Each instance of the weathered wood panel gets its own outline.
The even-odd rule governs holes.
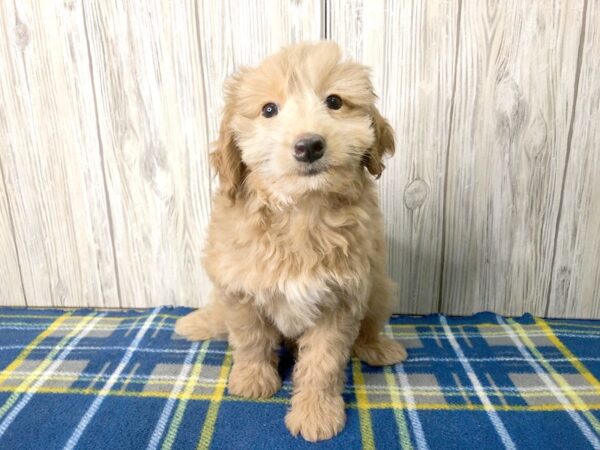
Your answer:
[[[0,2],[0,51],[1,69],[0,96],[2,145],[0,152],[20,263],[25,293],[29,306],[79,306],[94,305],[119,306],[108,217],[98,145],[98,140],[81,7],[79,3],[38,1]],[[1,287],[19,302],[21,283]]]
[[[0,286],[4,286],[0,291],[0,306],[25,306],[26,304],[20,276],[18,256],[16,251],[14,235],[12,229],[12,222],[6,196],[4,179],[2,171],[2,154],[0,151]],[[0,130],[5,130],[6,126],[1,123],[5,120],[3,114],[0,112]],[[4,146],[5,142],[0,139],[0,145]],[[4,132],[3,136],[8,136]]]
[[[427,313],[438,311],[441,271],[444,178],[450,121],[454,68],[457,40],[458,1],[440,2],[402,1],[359,1],[329,1],[328,6],[330,36],[344,47],[349,55],[373,68],[373,77],[382,112],[388,118],[395,129],[397,150],[396,155],[386,163],[387,167],[380,181],[381,202],[385,217],[389,267],[390,274],[398,284],[398,296],[397,311],[407,313]]]
[[[210,177],[208,162],[205,101],[198,36],[198,13],[194,2],[120,1],[85,2],[84,15],[91,57],[91,64],[101,146],[114,232],[113,236],[123,307],[170,304],[198,305],[202,300],[207,283],[200,264],[203,235],[210,212]]]
[[[462,2],[455,99],[448,159],[448,172],[445,213],[445,241],[442,301],[442,312],[453,314],[469,314],[476,311],[490,310],[505,314],[519,314],[527,311],[537,314],[544,314],[548,297],[557,218],[567,150],[567,138],[573,105],[579,40],[582,21],[583,0],[554,2],[513,0],[502,2]]]
[[[576,108],[571,134],[570,149],[560,217],[548,315],[554,317],[600,318],[600,61],[600,3],[596,1],[587,1],[586,24],[581,43],[581,61]]]

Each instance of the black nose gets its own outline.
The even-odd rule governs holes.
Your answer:
[[[307,135],[304,135],[295,142],[294,147],[294,156],[296,160],[303,162],[307,162],[311,163],[321,158],[325,151],[325,141],[322,136],[315,134],[311,134]]]

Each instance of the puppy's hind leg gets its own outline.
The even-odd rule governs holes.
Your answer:
[[[191,341],[195,341],[213,339],[227,339],[227,328],[225,322],[225,306],[220,302],[215,300],[214,295],[211,303],[190,313],[183,317],[177,320],[175,327],[176,333]]]
[[[391,315],[391,300],[394,287],[393,283],[385,274],[378,274],[374,279],[373,288],[369,302],[368,309],[365,317],[361,323],[359,335],[354,344],[353,349],[354,355],[371,366],[380,366],[396,364],[405,360],[407,356],[406,350],[402,344],[380,333]]]

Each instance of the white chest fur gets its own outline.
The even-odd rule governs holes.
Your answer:
[[[288,210],[266,214],[259,209],[253,213],[250,208],[216,208],[211,225],[211,234],[205,254],[205,265],[212,279],[227,291],[252,297],[255,303],[283,334],[289,337],[296,337],[317,321],[323,310],[344,303],[360,314],[370,288],[370,272],[374,249],[374,237],[380,233],[379,215],[375,202],[366,200],[359,204],[340,206],[322,205],[317,202],[298,205]]]
[[[296,337],[309,327],[313,326],[320,316],[323,309],[335,306],[337,299],[332,290],[325,285],[314,280],[308,279],[304,280],[288,280],[282,283],[281,289],[260,292],[255,295],[255,302],[265,315],[270,318],[281,333],[287,337],[292,338]]]

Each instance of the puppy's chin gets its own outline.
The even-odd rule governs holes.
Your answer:
[[[307,195],[318,193],[326,196],[330,194],[338,196],[355,196],[357,187],[360,183],[359,171],[357,169],[324,165],[311,168],[307,168],[292,175],[285,177],[285,182],[275,184],[272,186],[272,192],[281,193],[291,199],[299,199]]]
[[[323,174],[328,170],[327,166],[317,163],[309,164],[299,166],[296,172],[301,177],[314,177],[318,175]]]
[[[326,191],[329,185],[328,179],[332,174],[328,173],[327,168],[323,166],[316,165],[311,167],[310,166],[297,170],[292,178],[292,182],[289,187],[297,193],[300,194],[317,191]]]
[[[319,166],[307,167],[301,169],[295,168],[291,171],[269,180],[261,180],[260,184],[263,188],[280,201],[287,204],[295,203],[305,196],[317,192],[327,194],[331,185],[331,178],[334,174],[328,172],[325,167]]]

